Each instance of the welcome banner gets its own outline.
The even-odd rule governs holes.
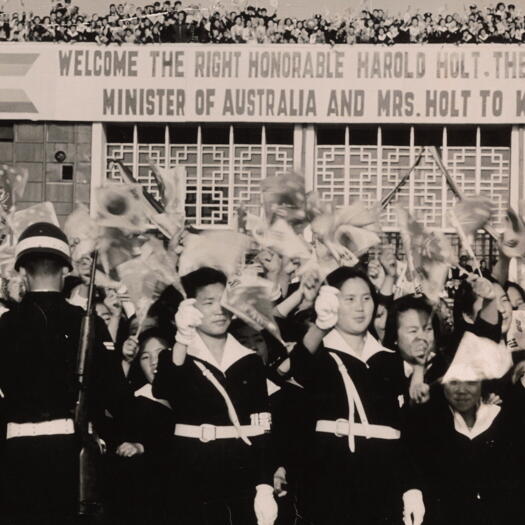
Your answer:
[[[187,121],[353,123],[522,123],[525,118],[525,49],[513,45],[397,45],[390,47],[371,45],[200,45],[196,44],[132,45],[102,47],[90,44],[47,44],[3,43],[0,49],[0,119],[19,119],[73,121],[183,122]]]

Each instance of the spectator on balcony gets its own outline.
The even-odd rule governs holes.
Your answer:
[[[267,38],[266,29],[263,18],[259,17],[255,17],[253,20],[253,27],[255,35],[255,39],[257,43],[262,44],[267,42]]]
[[[173,26],[173,42],[178,43],[187,43],[192,41],[193,32],[191,26],[187,22],[187,15],[185,11],[179,11],[177,14],[177,19]]]
[[[173,16],[170,15],[166,17],[165,22],[160,30],[160,42],[163,43],[173,42],[175,37],[174,32],[174,28],[175,20]]]
[[[242,32],[242,37],[243,41],[249,44],[253,44],[256,43],[256,39],[255,32],[252,22],[252,18],[247,18],[245,22],[245,25]]]
[[[234,24],[231,28],[231,37],[234,43],[245,43],[244,37],[244,25],[242,16],[238,15],[234,19]]]

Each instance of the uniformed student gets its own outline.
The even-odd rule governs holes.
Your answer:
[[[176,413],[176,423],[171,445],[170,469],[172,477],[169,487],[171,522],[179,524],[208,525],[252,524],[273,525],[277,512],[272,485],[274,469],[267,450],[269,438],[268,398],[264,365],[256,353],[242,346],[233,336],[226,334],[232,317],[220,304],[227,278],[222,272],[209,268],[201,268],[181,278],[189,299],[181,303],[175,318],[177,328],[176,341],[172,351],[161,352],[153,387],[153,396],[169,401]]]
[[[61,292],[65,276],[71,269],[70,251],[65,234],[55,224],[37,223],[28,227],[21,235],[15,249],[15,266],[26,282],[28,290],[21,303],[0,317],[0,353],[2,364],[0,368],[0,389],[4,397],[5,415],[7,421],[5,451],[0,475],[2,479],[2,524],[33,524],[51,523],[59,525],[74,522],[78,508],[78,471],[79,443],[74,433],[73,416],[78,393],[76,372],[78,347],[83,310],[68,303]],[[97,372],[92,391],[98,395],[91,406],[104,405],[116,413],[126,405],[124,398],[119,397],[117,386],[105,380],[104,363],[105,349],[102,342],[109,339],[103,321],[97,318],[95,322],[95,346],[94,367]]]
[[[317,318],[315,323],[292,352],[292,372],[296,380],[305,387],[312,423],[311,449],[302,486],[301,512],[308,522],[317,525],[325,525],[397,523],[401,520],[403,499],[409,524],[422,524],[424,509],[420,492],[413,491],[403,480],[403,472],[406,467],[401,458],[399,441],[401,417],[398,397],[403,393],[403,379],[396,354],[382,347],[368,331],[374,318],[376,299],[374,287],[365,274],[354,268],[340,267],[327,277],[328,286],[323,286],[315,303]]]
[[[141,378],[140,387],[134,392],[133,415],[133,428],[136,442],[143,446],[144,454],[129,456],[125,452],[129,444],[121,444],[113,453],[108,455],[107,468],[105,475],[109,494],[108,502],[112,506],[106,510],[110,525],[142,525],[146,524],[163,525],[165,517],[164,504],[170,497],[167,480],[170,468],[166,460],[167,454],[174,427],[174,415],[170,405],[166,400],[155,398],[152,393],[152,384],[160,352],[168,347],[164,333],[157,328],[150,328],[139,335],[139,352],[132,366],[135,377]]]

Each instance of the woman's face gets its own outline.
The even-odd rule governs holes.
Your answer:
[[[445,397],[450,405],[458,412],[461,414],[467,413],[477,407],[481,398],[481,381],[451,381],[443,385]]]
[[[266,343],[261,333],[257,331],[248,325],[244,325],[235,331],[235,336],[242,345],[257,353],[263,360],[265,363],[268,356],[268,351]]]
[[[361,278],[357,277],[348,279],[341,287],[339,297],[339,307],[337,327],[344,332],[353,335],[364,335],[368,329],[371,322],[374,309],[374,304],[371,291],[366,281]]]
[[[429,353],[433,350],[435,342],[435,336],[430,317],[427,313],[419,310],[411,309],[399,314],[398,319],[397,344],[401,355],[404,360],[412,364],[417,364],[424,365],[427,359]]]
[[[502,318],[501,330],[503,335],[507,333],[512,319],[512,305],[507,294],[501,285],[493,282],[493,288],[496,294],[497,308],[501,314]]]
[[[376,313],[374,320],[374,327],[380,341],[382,341],[384,337],[386,321],[387,317],[387,310],[383,304],[379,304],[377,308]]]
[[[525,302],[522,297],[518,290],[512,286],[510,286],[507,291],[507,294],[513,309],[514,310],[522,309],[525,304]]]
[[[152,337],[145,342],[143,350],[140,356],[140,366],[148,382],[152,384],[157,368],[159,353],[168,347],[165,342],[157,338]]]

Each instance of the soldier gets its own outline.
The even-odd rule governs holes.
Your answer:
[[[73,416],[78,394],[77,357],[83,309],[68,303],[62,293],[64,278],[71,269],[70,249],[65,234],[55,225],[43,222],[31,225],[21,234],[15,250],[15,268],[27,283],[28,291],[20,303],[0,318],[1,359],[0,376],[0,388],[3,393],[7,426],[1,473],[2,479],[2,522],[9,524],[48,524],[60,525],[74,523],[77,514],[78,486],[79,443],[75,434]],[[93,404],[105,407],[118,414],[126,404],[124,392],[105,375],[104,361],[107,353],[102,342],[110,340],[103,321],[96,317],[95,322],[94,365],[97,369],[97,382],[92,384],[98,399]]]

